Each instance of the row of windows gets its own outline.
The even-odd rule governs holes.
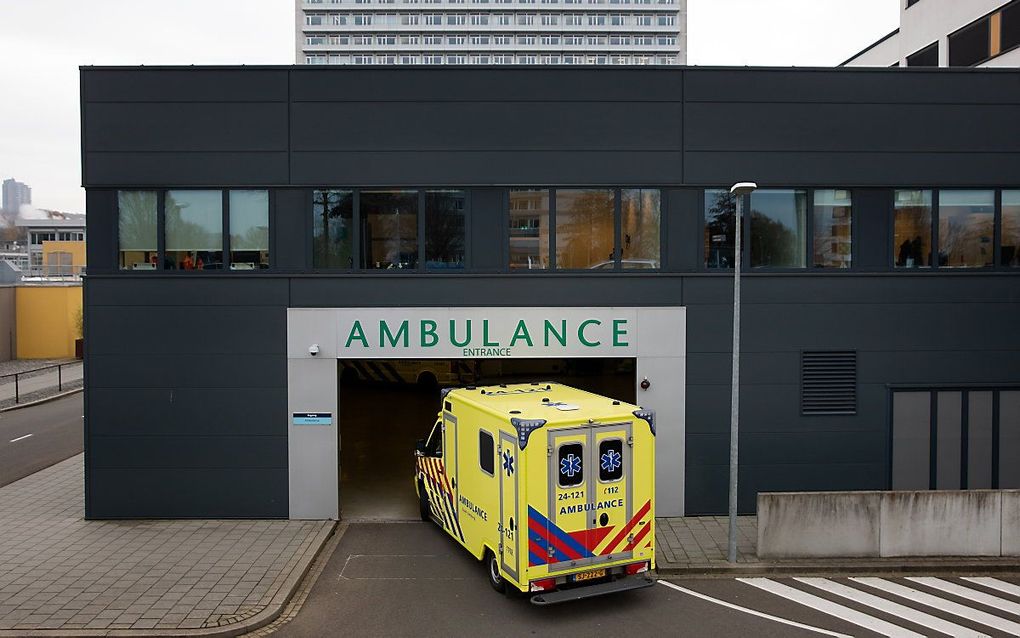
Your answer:
[[[353,45],[360,46],[381,45],[385,46],[394,45],[414,46],[421,45],[451,45],[456,46],[469,44],[474,46],[497,45],[536,45],[595,46],[602,45],[677,46],[677,35],[630,35],[592,36],[549,34],[539,35],[522,35],[482,34],[464,35],[418,34],[398,35],[394,34],[364,35],[348,35],[317,36],[306,38],[306,45],[323,45],[336,46]]]
[[[438,26],[442,25],[463,26],[531,26],[535,25],[556,26],[676,26],[676,14],[653,14],[649,13],[635,14],[555,14],[509,13],[485,14],[452,13],[354,14],[337,14],[330,15],[328,22],[319,21],[307,23],[307,26],[410,26],[417,25]]]
[[[160,269],[190,271],[213,270],[255,270],[269,268],[269,196],[266,190],[169,190],[165,191],[122,191],[118,193],[119,267],[123,270],[153,270]],[[160,239],[164,244],[160,262]]]
[[[534,5],[538,4],[549,5],[561,4],[574,5],[674,5],[676,0],[561,0],[520,0],[469,0],[418,0],[358,0],[331,0],[327,2],[306,0],[306,4],[324,4],[341,5],[348,4],[361,5],[380,4],[384,5],[405,4],[433,4],[437,5],[444,4],[456,5],[473,4],[511,4]],[[309,18],[320,17],[330,14],[313,14],[306,14],[306,25]]]
[[[467,266],[468,191],[451,189],[419,190],[334,189],[311,192],[311,266],[317,270],[352,270],[461,271]],[[658,270],[661,262],[662,194],[658,189],[541,188],[508,190],[506,197],[508,270]],[[269,192],[262,190],[170,190],[166,191],[120,191],[118,199],[120,269],[129,270],[255,270],[269,268]],[[966,189],[894,190],[889,265],[898,269],[1020,267],[1020,190]],[[854,263],[854,203],[849,189],[761,189],[747,197],[742,258],[751,268],[788,269],[850,269]],[[735,258],[736,199],[726,190],[707,189],[703,201],[703,264],[706,269],[732,268]]]
[[[463,54],[454,54],[448,55],[407,53],[409,54],[354,54],[348,55],[336,54],[313,56],[306,56],[306,64],[313,65],[339,64],[372,65],[416,65],[420,64],[439,65],[513,65],[559,65],[673,65],[678,63],[676,55],[657,55],[637,54],[633,55],[531,54],[498,54],[480,53],[467,55]]]
[[[995,254],[999,254],[998,265],[1011,268],[1020,266],[1020,190],[895,190],[894,195],[894,215],[891,250],[893,266],[897,268],[983,268],[996,266]],[[791,190],[758,190],[749,197],[749,245],[745,248],[751,268],[848,268],[852,267],[853,231],[852,197],[848,190]],[[735,199],[728,191],[710,190],[705,192],[704,225],[704,263],[707,268],[730,268],[734,261]]]
[[[46,241],[84,241],[85,235],[84,231],[32,231],[29,235],[29,243],[32,245],[41,245]]]
[[[585,481],[586,456],[583,442],[569,442],[557,447],[557,483],[559,487],[567,488],[582,485]],[[618,438],[611,438],[598,441],[598,480],[603,483],[618,482],[624,475],[624,466],[623,441]],[[479,466],[482,471],[490,476],[494,476],[496,467],[495,444],[493,435],[484,430],[479,430]]]

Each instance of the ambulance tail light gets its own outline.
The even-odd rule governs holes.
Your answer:
[[[645,562],[635,563],[627,565],[625,569],[627,575],[635,575],[641,573],[648,572],[649,564],[646,560]]]
[[[548,591],[555,588],[556,584],[555,578],[549,578],[531,581],[530,585],[530,592],[536,592]]]

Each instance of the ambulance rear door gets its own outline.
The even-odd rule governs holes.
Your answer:
[[[595,507],[588,518],[590,524],[589,549],[594,555],[593,562],[608,562],[629,558],[632,554],[630,545],[634,534],[640,531],[635,529],[633,494],[633,473],[632,469],[633,449],[632,422],[592,426],[589,448],[589,461]]]
[[[499,473],[500,521],[498,530],[501,534],[499,548],[502,569],[516,581],[520,582],[519,572],[520,568],[520,533],[518,529],[519,493],[519,458],[516,438],[511,434],[501,431],[497,459],[497,469]]]
[[[538,533],[537,543],[544,554],[540,557],[552,572],[588,565],[592,562],[589,539],[594,501],[594,485],[592,479],[591,454],[591,429],[588,425],[576,427],[551,429],[548,436],[548,484],[549,494],[548,519],[544,521],[542,515],[532,510],[530,523],[533,532]]]

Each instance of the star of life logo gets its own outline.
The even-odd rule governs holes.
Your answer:
[[[619,469],[622,463],[622,455],[615,450],[611,449],[601,456],[601,469],[607,472],[614,472]]]
[[[572,478],[581,472],[581,458],[571,453],[560,461],[560,473],[568,478]]]
[[[508,450],[504,450],[502,457],[503,461],[502,465],[503,469],[508,477],[512,475],[514,471],[514,457]]]

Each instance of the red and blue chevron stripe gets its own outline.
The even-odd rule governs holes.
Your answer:
[[[543,515],[529,505],[529,564],[533,566],[591,557],[594,555],[586,548],[582,542],[550,521]]]

